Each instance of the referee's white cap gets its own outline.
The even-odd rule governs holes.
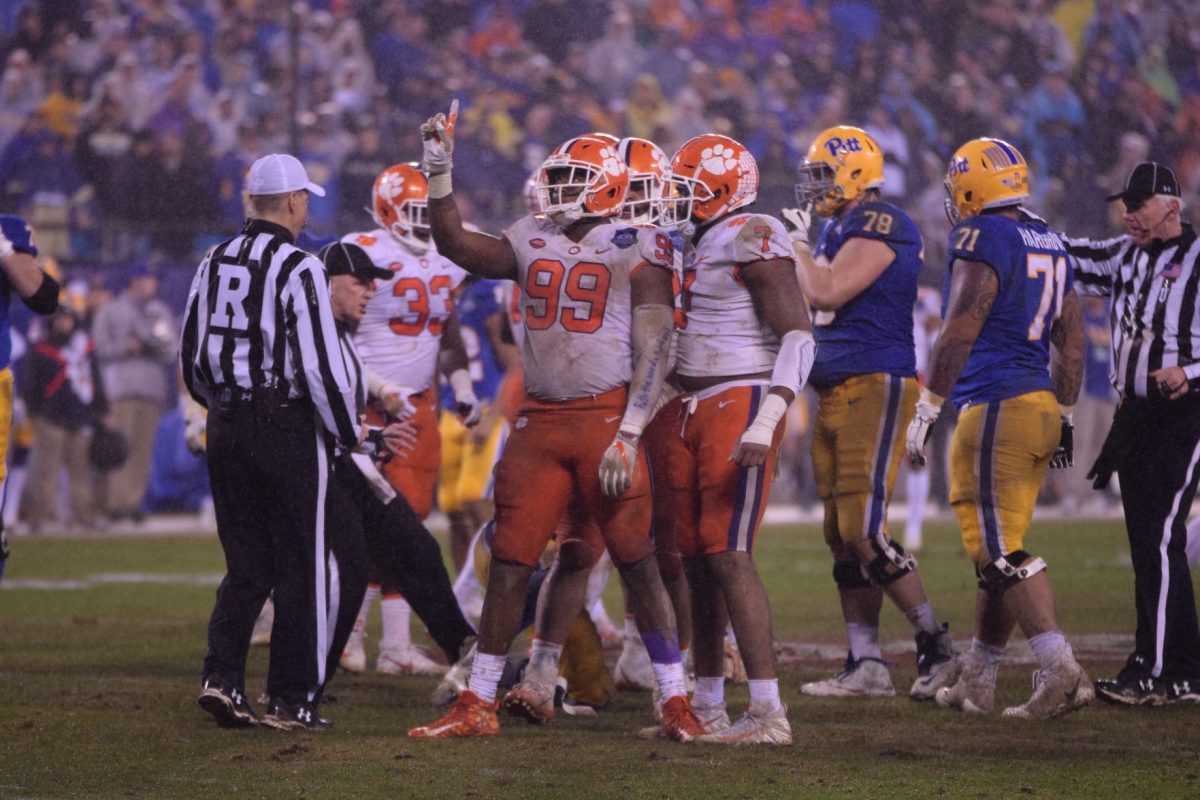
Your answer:
[[[297,158],[288,154],[270,154],[256,160],[251,166],[247,178],[247,190],[250,195],[273,195],[302,190],[306,190],[320,197],[326,196],[323,188],[311,182],[303,165]]]

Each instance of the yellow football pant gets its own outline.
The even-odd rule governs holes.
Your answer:
[[[491,498],[493,479],[493,469],[502,451],[508,432],[507,422],[497,416],[485,442],[478,445],[471,441],[470,432],[454,414],[442,409],[438,426],[442,444],[441,460],[438,482],[438,505],[444,513],[460,511],[466,503]]]

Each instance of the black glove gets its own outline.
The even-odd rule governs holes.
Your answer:
[[[1073,440],[1073,425],[1069,419],[1062,417],[1060,442],[1050,462],[1050,469],[1063,469],[1072,467],[1074,463]]]

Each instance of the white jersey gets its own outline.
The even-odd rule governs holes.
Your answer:
[[[794,250],[782,223],[771,217],[758,214],[736,214],[717,222],[685,254],[682,287],[679,303],[682,313],[678,333],[678,358],[676,364],[679,375],[690,377],[715,377],[753,374],[772,371],[779,348],[779,339],[756,311],[752,298],[740,275],[741,267],[754,262],[781,258],[794,262]]]
[[[578,244],[571,240],[554,224],[528,215],[503,232],[517,255],[519,302],[523,332],[522,355],[526,393],[547,400],[569,399],[595,395],[629,383],[632,372],[631,324],[632,320],[630,276],[639,268],[672,269],[673,247],[667,230],[648,226],[627,226],[619,222],[595,226]]]
[[[391,280],[377,283],[375,296],[369,303],[355,334],[354,342],[364,362],[386,381],[422,391],[434,385],[443,326],[453,311],[452,291],[467,277],[465,272],[432,249],[419,257],[381,228],[369,232],[348,234],[341,241],[361,247],[377,266],[391,270],[394,274]]]

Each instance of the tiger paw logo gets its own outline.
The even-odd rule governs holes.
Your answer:
[[[602,169],[610,175],[617,176],[626,171],[626,166],[623,160],[619,156],[616,151],[609,147],[601,148],[599,155],[602,160]]]
[[[722,175],[735,168],[738,162],[738,157],[733,149],[723,144],[715,144],[714,146],[706,148],[701,152],[701,165],[705,170],[714,175]]]

